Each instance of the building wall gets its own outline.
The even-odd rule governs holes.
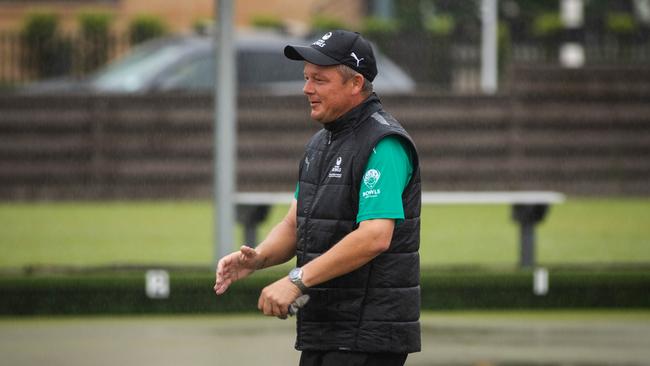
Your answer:
[[[189,31],[197,20],[214,17],[214,8],[215,0],[89,0],[45,0],[33,1],[11,0],[0,0],[0,31],[16,31],[21,28],[24,17],[30,12],[37,10],[45,10],[52,11],[60,15],[62,27],[65,31],[73,31],[77,24],[77,14],[82,11],[93,10],[109,11],[115,14],[113,29],[117,31],[123,31],[128,27],[129,21],[139,14],[148,14],[162,17],[173,32]],[[286,21],[293,29],[302,30],[307,29],[312,17],[317,14],[321,14],[336,18],[352,26],[357,26],[364,14],[365,0],[247,0],[235,1],[235,20],[238,27],[247,27],[254,16],[263,14],[276,16]]]

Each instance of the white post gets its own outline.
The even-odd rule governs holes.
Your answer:
[[[214,170],[213,181],[214,185],[215,239],[215,262],[232,250],[234,238],[235,216],[235,205],[234,201],[236,180],[236,75],[236,56],[234,46],[234,28],[233,24],[234,0],[216,0],[215,6],[217,23],[217,30],[214,41],[216,74],[214,92],[215,96],[214,143]]]
[[[562,0],[560,4],[560,11],[561,19],[565,29],[565,33],[569,38],[560,46],[559,55],[559,60],[561,65],[568,68],[579,68],[583,66],[585,62],[585,53],[583,44],[577,39],[579,31],[583,26],[584,20],[584,8],[583,0]]]
[[[152,299],[164,299],[169,298],[170,294],[170,284],[169,273],[164,270],[148,270],[145,274],[145,291],[148,297]]]
[[[540,296],[544,296],[548,294],[549,288],[549,276],[547,268],[538,268],[534,270],[533,279],[533,291],[535,295]]]
[[[481,64],[481,90],[487,94],[493,94],[497,92],[498,86],[498,54],[497,50],[498,42],[498,36],[497,32],[498,26],[498,21],[497,0],[482,0],[481,6],[482,22],[482,41]]]

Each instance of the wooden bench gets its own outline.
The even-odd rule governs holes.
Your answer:
[[[520,224],[520,258],[519,263],[521,268],[532,268],[535,264],[535,226],[544,219],[551,204],[558,204],[565,201],[565,197],[562,193],[543,191],[515,191],[511,192],[422,192],[422,205],[502,204],[512,205],[512,218]],[[245,242],[250,245],[256,245],[257,241],[256,233],[258,225],[266,219],[271,206],[279,204],[290,204],[293,198],[293,193],[279,193],[248,192],[236,194],[235,201],[237,205],[237,220],[244,225],[245,233]]]

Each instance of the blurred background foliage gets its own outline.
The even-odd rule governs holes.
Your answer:
[[[163,36],[168,33],[167,26],[162,18],[150,15],[142,14],[133,19],[129,26],[129,40],[132,45],[138,44],[150,39]]]
[[[71,64],[72,43],[68,40],[64,38],[59,29],[59,19],[57,15],[53,13],[39,11],[28,14],[25,19],[21,34],[21,39],[24,44],[25,50],[23,57],[22,63],[28,67],[37,77],[47,77],[64,74],[69,71]]]
[[[81,53],[81,69],[86,73],[92,71],[105,64],[109,59],[109,55],[108,48],[111,41],[111,32],[110,28],[113,17],[111,13],[100,11],[85,11],[78,14],[79,30],[79,44],[78,48]]]
[[[117,34],[111,29],[115,14],[102,10],[84,10],[77,15],[78,30],[73,33],[65,33],[61,30],[59,14],[49,11],[37,11],[30,13],[24,18],[20,38],[21,45],[15,44],[9,49],[22,50],[22,63],[26,68],[27,73],[22,75],[22,81],[68,75],[80,76],[93,72],[130,47],[137,44],[153,38],[160,37],[168,33],[168,28],[164,20],[160,17],[144,14],[137,16],[130,21],[127,34]],[[15,39],[10,41],[16,43]]]
[[[325,31],[336,28],[343,28],[360,31],[415,78],[420,86],[439,90],[464,91],[471,90],[473,86],[458,85],[458,75],[475,74],[480,60],[480,36],[481,32],[480,1],[425,0],[392,1],[391,15],[381,14],[378,1],[363,1],[365,16],[355,24],[329,13],[315,10],[306,27],[307,38],[312,38]],[[23,49],[21,60],[28,72],[14,76],[1,75],[9,71],[0,70],[0,84],[18,84],[37,79],[69,75],[80,77],[92,72],[140,42],[173,32],[163,17],[147,14],[140,14],[130,19],[126,30],[114,31],[115,14],[102,9],[83,9],[77,16],[76,31],[62,31],[57,14],[43,10],[25,15],[20,40],[4,40],[13,44],[6,49]],[[620,1],[588,0],[584,2],[584,39],[589,64],[626,62],[647,63],[650,59],[650,22],[647,2],[631,0]],[[499,59],[502,75],[511,62],[528,61],[543,62],[557,62],[557,49],[563,39],[563,26],[560,17],[559,0],[500,0],[499,5]],[[273,14],[255,13],[249,19],[249,27],[268,31],[291,32],[293,28],[288,19]],[[200,17],[187,27],[200,34],[208,34],[214,22],[208,17]],[[461,76],[471,84],[477,84],[476,76]]]

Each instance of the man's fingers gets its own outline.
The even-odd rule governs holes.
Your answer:
[[[248,262],[254,260],[255,256],[256,258],[257,253],[254,249],[247,246],[242,246],[240,250],[240,258],[239,256],[240,261],[244,262]]]
[[[278,317],[282,316],[283,313],[279,304],[275,303],[273,303],[272,306],[272,315]]]
[[[261,310],[264,315],[269,315],[271,312],[271,306],[269,302],[266,299],[262,301],[262,306],[260,310]]]
[[[232,282],[231,280],[223,280],[225,281],[220,281],[215,284],[214,289],[217,295],[220,295],[224,293],[229,287]]]
[[[257,254],[255,250],[249,246],[243,245],[240,249],[241,253],[243,254],[247,257],[251,257]]]
[[[216,280],[217,284],[221,283],[225,281],[229,281],[231,282],[235,279],[236,275],[229,267],[217,271]]]
[[[288,311],[288,306],[281,305],[278,301],[275,300],[271,297],[264,296],[262,293],[258,301],[258,308],[264,315],[271,316],[275,316],[284,319],[287,317]]]
[[[216,275],[216,279],[214,289],[217,295],[224,293],[232,282],[231,275],[231,268],[232,260],[231,256],[226,256],[219,261],[217,265]]]
[[[274,315],[273,310],[273,303],[272,299],[268,295],[268,287],[262,291],[262,292],[258,301],[258,308],[263,314],[268,316],[273,315]]]
[[[220,295],[224,293],[227,290],[228,286],[221,284],[219,285],[215,285],[214,289],[216,294],[216,295]]]
[[[217,267],[216,274],[217,278],[222,277],[224,274],[224,268],[227,268],[231,262],[229,257],[224,257],[218,262]]]

